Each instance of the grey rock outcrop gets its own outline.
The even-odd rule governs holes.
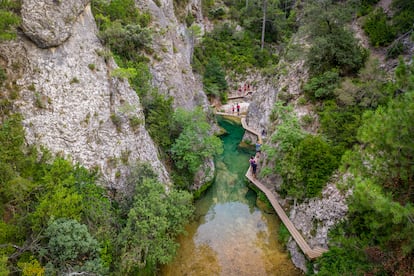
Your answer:
[[[348,211],[348,207],[346,201],[347,197],[351,194],[351,191],[343,192],[338,190],[335,184],[338,180],[336,178],[333,183],[329,183],[323,190],[321,198],[315,198],[311,199],[307,202],[298,205],[291,210],[290,214],[290,218],[293,223],[307,241],[311,248],[319,247],[326,248],[328,243],[328,232],[345,217]],[[291,254],[292,259],[296,266],[306,271],[306,260],[298,247],[292,244],[295,242],[292,239],[287,246]]]
[[[71,36],[73,26],[79,15],[90,1],[91,0],[23,0],[21,12],[22,18],[22,30],[27,36],[41,48],[46,48],[59,46]]]
[[[198,77],[193,74],[191,64],[191,59],[193,48],[191,36],[186,26],[178,21],[174,13],[173,0],[146,1],[138,0],[137,4],[141,10],[148,11],[152,14],[152,26],[155,31],[153,38],[154,42],[152,46],[156,54],[152,59],[150,66],[154,84],[162,94],[174,97],[174,107],[182,107],[188,109],[193,109],[197,106],[202,106],[206,111],[209,104],[203,90],[202,85]],[[195,5],[201,4],[200,0],[190,3],[189,9],[193,9],[197,11],[195,17],[200,16],[201,8]]]
[[[194,178],[194,182],[190,188],[192,190],[196,190],[200,189],[203,185],[210,183],[214,180],[215,174],[215,166],[214,161],[211,157],[210,159],[206,159],[205,161],[198,172],[196,173]]]
[[[107,54],[96,35],[97,29],[89,5],[73,24],[72,35],[57,48],[41,49],[24,38],[10,43],[0,45],[2,54],[9,64],[19,64],[21,72],[16,77],[20,92],[20,96],[15,105],[23,115],[27,143],[45,146],[53,153],[67,157],[89,168],[99,168],[104,185],[110,188],[122,190],[130,170],[130,166],[136,162],[149,162],[164,183],[170,182],[168,172],[158,157],[157,150],[144,126],[144,118],[139,98],[129,85],[128,81],[112,77],[110,73],[118,67]]]

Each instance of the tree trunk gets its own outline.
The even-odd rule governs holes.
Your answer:
[[[265,29],[266,21],[266,14],[267,4],[267,0],[264,0],[263,5],[263,19],[262,28],[261,45],[261,50],[263,50],[264,46]]]

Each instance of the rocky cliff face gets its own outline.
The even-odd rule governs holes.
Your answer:
[[[174,11],[173,0],[137,0],[136,3],[139,8],[144,11],[149,11],[151,15],[151,26],[154,30],[152,47],[156,55],[151,56],[150,70],[153,76],[153,85],[158,88],[159,92],[165,95],[174,97],[173,105],[175,108],[180,107],[191,110],[200,105],[209,114],[209,103],[203,89],[199,76],[194,75],[191,66],[191,59],[194,47],[194,42],[185,24],[178,21]],[[210,182],[214,178],[215,172],[214,162],[210,158],[197,174],[191,189],[197,190],[203,185]],[[191,0],[186,7],[184,11],[193,14],[196,23],[203,29],[203,19],[201,11],[201,0]]]
[[[207,110],[208,103],[207,99],[203,91],[201,83],[193,73],[191,66],[191,57],[193,49],[192,41],[189,33],[186,27],[183,23],[179,23],[174,13],[173,0],[146,1],[140,0],[137,3],[141,10],[149,11],[152,16],[152,26],[155,30],[153,48],[156,54],[152,58],[150,66],[153,77],[154,84],[162,94],[174,97],[174,107],[183,107],[187,109],[192,109],[197,106],[202,106]],[[201,1],[197,0],[189,3],[187,9],[194,14],[197,21],[202,23],[201,10]]]
[[[303,237],[307,240],[311,248],[320,247],[327,248],[328,240],[328,232],[339,222],[344,218],[348,210],[346,200],[352,191],[348,191],[344,193],[338,190],[335,184],[338,180],[336,176],[333,182],[329,183],[322,192],[322,198],[314,198],[297,206],[291,210],[289,217],[298,230],[302,233]],[[293,240],[292,238],[289,242],[288,247],[290,254],[295,265],[305,271],[307,270],[306,265],[306,260],[302,253]]]
[[[24,0],[22,9],[23,23],[23,30],[30,40],[22,37],[12,42],[0,45],[0,59],[10,68],[14,68],[15,79],[20,91],[19,99],[14,104],[23,115],[27,143],[45,146],[54,153],[69,157],[89,168],[99,168],[103,179],[103,185],[116,189],[123,189],[130,165],[137,161],[149,162],[158,174],[161,181],[169,183],[169,176],[163,164],[158,158],[157,150],[144,126],[144,118],[139,99],[126,80],[114,78],[110,74],[117,67],[112,59],[105,55],[105,50],[96,36],[97,29],[87,1],[40,1]]]

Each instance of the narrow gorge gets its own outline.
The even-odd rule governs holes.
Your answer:
[[[0,213],[0,275],[9,275],[378,275],[414,275],[414,166],[414,105],[414,36],[413,32],[414,4],[405,0],[309,1],[305,0],[269,1],[167,0],[2,0],[0,4]],[[254,155],[255,145],[261,149],[256,179],[269,190],[310,248],[323,248],[323,255],[311,259],[302,251],[278,218],[266,196],[245,177],[249,155]],[[239,122],[253,130],[243,132]]]

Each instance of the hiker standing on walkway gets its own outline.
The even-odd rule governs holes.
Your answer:
[[[258,140],[255,145],[256,153],[257,156],[260,155],[261,151],[261,145]]]
[[[240,115],[240,106],[237,102],[237,115]]]
[[[257,164],[254,156],[251,156],[250,160],[249,161],[250,165],[252,168],[252,175],[255,179],[256,177]]]
[[[233,104],[232,107],[232,112],[234,115],[235,108]]]

